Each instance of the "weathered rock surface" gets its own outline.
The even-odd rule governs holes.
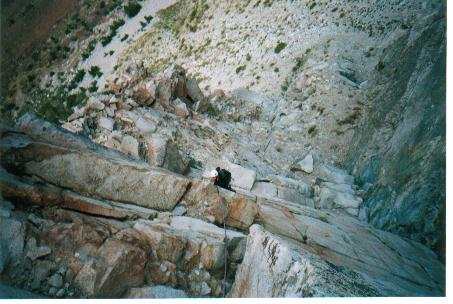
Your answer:
[[[35,119],[28,126],[26,122],[21,126],[25,131],[30,130],[32,125],[40,125],[41,131],[44,125],[47,133],[40,133],[36,128],[31,131],[31,138],[26,135],[13,132],[4,133],[1,142],[2,157],[1,162],[6,167],[21,164],[25,174],[36,176],[49,183],[84,194],[114,201],[126,202],[160,210],[171,210],[181,198],[189,184],[189,180],[161,169],[151,168],[145,163],[132,160],[111,151],[103,152],[107,150],[86,142],[83,138],[71,134],[65,139],[67,132],[52,126]],[[39,138],[44,141],[35,141],[32,137]]]
[[[75,278],[75,283],[85,295],[99,297],[120,297],[128,288],[142,285],[144,281],[144,268],[146,260],[146,255],[144,251],[127,243],[116,240],[107,240],[97,251],[95,256],[84,265]]]
[[[349,270],[343,267],[338,267],[323,260],[301,247],[299,243],[294,240],[277,236],[265,230],[260,225],[253,225],[247,238],[247,248],[243,262],[238,269],[233,287],[228,296],[233,297],[318,297],[341,296],[380,296],[379,292],[371,282],[358,273]]]
[[[0,283],[0,299],[37,299],[44,298],[43,296],[35,293],[30,292],[26,290],[20,289]]]
[[[304,159],[303,159],[297,163],[291,168],[294,170],[299,170],[308,173],[312,173],[314,169],[314,162],[312,154],[307,154],[309,155],[306,155]]]
[[[25,242],[25,224],[18,218],[7,216],[9,217],[0,216],[0,274],[8,265],[12,265],[20,260],[24,252]]]
[[[159,299],[166,298],[186,298],[189,296],[182,290],[173,288],[163,285],[158,285],[154,286],[138,288],[131,288],[125,297],[126,298],[155,298]]]
[[[205,220],[209,222],[224,223],[226,218],[226,225],[241,229],[247,229],[253,222],[257,212],[256,196],[250,193],[236,193],[215,186],[208,180],[198,181],[194,180],[190,188],[184,197],[187,207],[187,215]]]
[[[368,190],[364,204],[366,217],[373,226],[399,234],[421,242],[433,248],[441,255],[445,255],[445,211],[446,199],[445,195],[446,141],[446,75],[445,71],[446,61],[446,18],[444,5],[435,8],[428,14],[424,14],[410,30],[399,30],[390,35],[389,40],[383,47],[383,51],[378,60],[377,72],[370,79],[370,108],[367,117],[359,127],[351,143],[346,163],[347,167]]]
[[[320,177],[314,182],[314,190],[305,181],[271,175],[268,182],[255,182],[255,171],[238,166],[236,174],[247,173],[241,184],[246,190],[240,188],[235,192],[216,187],[210,181],[190,179],[127,157],[123,154],[93,144],[76,135],[66,136],[65,132],[48,124],[44,130],[38,120],[29,118],[28,122],[37,126],[30,130],[22,119],[22,132],[2,128],[0,144],[2,151],[1,163],[7,170],[0,170],[0,188],[4,197],[29,208],[31,204],[39,205],[43,210],[40,215],[32,213],[26,219],[32,226],[32,235],[26,237],[24,225],[10,205],[4,204],[6,212],[0,219],[0,225],[7,225],[1,239],[8,240],[10,229],[20,230],[18,243],[20,248],[8,249],[2,263],[9,274],[14,262],[21,261],[22,255],[28,255],[28,261],[35,270],[30,278],[19,284],[53,297],[63,297],[73,295],[92,297],[139,297],[179,293],[165,288],[178,288],[190,296],[221,296],[224,284],[232,296],[256,297],[273,296],[299,296],[442,295],[444,291],[444,267],[429,249],[417,243],[373,228],[346,213],[356,214],[361,201],[351,175],[332,166],[320,165],[312,172]],[[151,284],[168,286],[162,289],[140,289]],[[220,228],[223,223],[245,233]],[[25,266],[16,270],[18,278],[27,271]],[[159,162],[165,166],[168,147]],[[228,276],[225,283],[222,276],[226,262]],[[57,267],[52,261],[58,261],[68,268]],[[23,247],[26,238],[28,243],[24,254]],[[338,214],[331,209],[341,209]],[[10,244],[0,240],[0,245]],[[251,230],[246,243],[246,234]]]
[[[29,179],[19,179],[0,168],[0,189],[5,196],[43,206],[52,206],[57,205],[64,208],[80,211],[86,213],[108,217],[122,219],[131,219],[140,217],[145,218],[156,217],[157,211],[139,206],[92,198],[80,195],[74,192],[53,186],[35,182]]]
[[[207,223],[200,220],[187,217],[163,217],[151,221],[139,220],[133,227],[142,234],[150,246],[152,254],[146,270],[147,282],[157,284],[168,284],[172,286],[182,286],[193,295],[219,295],[220,291],[218,287],[221,282],[225,260],[225,251],[233,253],[245,236],[241,233],[230,230],[224,230],[212,224]],[[227,240],[227,248],[225,248],[224,237],[225,232]],[[206,288],[201,286],[209,287],[209,291],[205,293]],[[238,261],[232,261],[229,258],[229,262],[237,263]]]
[[[441,295],[444,289],[445,279],[444,267],[433,252],[421,244],[400,237],[390,233],[374,229],[352,217],[313,209],[309,207],[263,199],[258,199],[259,210],[258,220],[266,230],[275,234],[293,239],[300,242],[300,246],[308,251],[337,266],[343,266],[351,270],[356,271],[371,279],[381,295]]]
[[[255,181],[256,177],[256,173],[255,171],[233,163],[226,161],[225,164],[225,168],[229,171],[230,171],[232,176],[231,185],[232,187],[236,187],[249,191],[251,190]]]
[[[188,163],[183,159],[177,147],[173,141],[167,138],[163,135],[157,134],[153,134],[146,137],[147,153],[147,157],[148,163],[153,166],[162,167],[174,172],[182,174],[186,173],[188,167]]]

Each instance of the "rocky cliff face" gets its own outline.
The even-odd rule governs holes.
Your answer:
[[[445,106],[446,92],[445,69],[446,65],[445,14],[440,9],[420,19],[413,29],[402,29],[394,33],[393,37],[383,48],[383,52],[374,77],[370,82],[371,108],[355,135],[347,163],[352,172],[367,189],[364,205],[364,214],[374,226],[406,236],[424,243],[444,256],[445,246],[445,129],[446,110]]]
[[[423,245],[387,232],[377,230],[354,217],[350,200],[343,198],[356,196],[350,175],[332,167],[323,167],[319,176],[326,182],[318,187],[321,194],[299,194],[307,198],[305,203],[285,200],[268,193],[244,191],[246,184],[238,183],[237,193],[218,189],[208,182],[179,175],[105,148],[28,115],[20,120],[18,129],[2,128],[0,146],[2,154],[0,184],[2,199],[0,219],[1,271],[1,281],[53,297],[154,297],[179,296],[222,296],[225,290],[230,297],[335,296],[441,295],[444,291],[444,267],[433,252]],[[280,187],[289,188],[292,182],[281,182]],[[329,189],[330,197],[324,197],[322,189]]]
[[[443,256],[445,189],[445,6],[427,1],[350,1],[132,1],[122,4],[117,1],[85,1],[63,28],[56,26],[49,45],[65,42],[67,47],[50,61],[55,49],[36,51],[37,64],[9,83],[9,93],[0,110],[14,121],[2,124],[0,134],[0,282],[50,297],[193,297],[437,296],[445,294],[445,268],[439,257]],[[219,166],[232,172],[234,192],[218,188],[205,178],[205,172]],[[5,288],[12,296],[19,291]]]

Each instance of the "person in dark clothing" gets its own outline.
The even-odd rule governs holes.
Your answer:
[[[231,187],[230,185],[231,179],[231,174],[228,170],[217,167],[216,169],[217,175],[214,180],[214,184],[225,189],[235,192]]]

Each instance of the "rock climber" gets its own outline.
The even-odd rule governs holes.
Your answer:
[[[210,173],[210,177],[214,184],[225,189],[235,192],[231,187],[230,185],[231,179],[231,174],[228,170],[217,167],[216,169],[211,171]]]

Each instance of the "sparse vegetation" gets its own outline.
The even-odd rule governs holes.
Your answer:
[[[89,73],[93,78],[100,77],[101,77],[103,73],[102,72],[98,66],[92,66],[90,70],[89,69]]]
[[[82,54],[82,59],[85,60],[90,56],[92,52],[95,48],[97,41],[93,39],[93,40],[90,41],[87,48],[86,48]]]
[[[128,39],[129,37],[129,35],[128,34],[124,34],[122,38],[121,37],[121,42],[122,42]]]
[[[78,69],[74,77],[70,83],[69,85],[69,89],[71,90],[77,87],[77,84],[81,82],[83,79],[86,73],[87,72],[83,69]]]
[[[142,7],[137,1],[130,1],[123,7],[124,9],[124,11],[129,18],[131,18],[137,15],[140,11]]]
[[[353,110],[353,112],[343,119],[339,120],[337,120],[338,125],[342,125],[349,124],[351,125],[355,123],[355,122],[360,116],[361,112],[359,107],[355,107]]]
[[[92,93],[97,91],[98,89],[97,85],[97,81],[95,80],[96,81],[92,81],[89,88],[88,89],[89,92],[93,92]]]
[[[169,7],[158,12],[159,20],[156,26],[172,31],[177,37],[181,31],[186,28],[193,32],[197,31],[199,25],[205,12],[209,7],[206,2],[206,0],[198,0],[193,2],[189,1],[180,1]],[[193,9],[188,9],[191,7]]]
[[[286,48],[287,44],[284,42],[278,42],[278,43],[274,50],[275,53],[278,54],[285,48]]]
[[[316,126],[314,125],[310,126],[310,127],[307,132],[308,132],[309,135],[313,137],[317,134],[318,131]]]
[[[148,15],[144,16],[144,17],[147,23],[150,23],[152,21],[153,17],[154,16]]]
[[[301,57],[299,57],[296,59],[296,63],[292,70],[294,72],[295,72],[301,69],[305,64],[307,60],[307,57],[305,56]]]
[[[239,74],[240,72],[245,70],[246,69],[246,65],[241,65],[237,67],[236,70],[236,74]]]
[[[66,120],[68,116],[72,113],[73,107],[86,104],[87,95],[82,91],[75,94],[69,94],[67,89],[61,85],[60,87],[49,89],[42,89],[38,88],[32,92],[31,97],[32,102],[26,104],[28,105],[22,109],[23,112],[30,111],[35,113],[39,116],[54,123]]]
[[[119,19],[114,21],[113,22],[110,26],[110,31],[108,35],[101,38],[101,42],[103,46],[105,46],[111,42],[112,40],[116,35],[119,28],[125,24],[125,22],[123,19]]]
[[[289,82],[287,77],[284,82],[281,86],[281,90],[284,92],[286,92],[287,91],[289,87]]]

